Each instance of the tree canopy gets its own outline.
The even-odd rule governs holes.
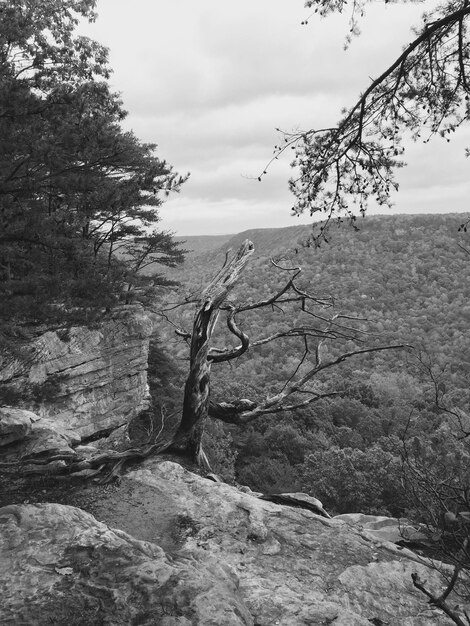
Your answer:
[[[155,156],[155,145],[140,142],[133,133],[124,131],[121,124],[126,115],[118,94],[112,92],[107,81],[110,75],[106,48],[87,38],[74,34],[79,19],[94,20],[95,0],[52,0],[46,3],[35,0],[15,0],[0,5],[0,301],[0,316],[4,321],[63,318],[66,311],[91,310],[110,306],[121,299],[139,298],[163,278],[147,276],[141,271],[151,262],[173,265],[183,260],[183,252],[168,234],[156,229],[161,195],[178,190],[185,179],[172,171],[171,165]]]
[[[452,135],[470,116],[470,104],[468,19],[470,8],[467,0],[448,0],[423,15],[422,24],[414,29],[415,38],[380,76],[372,80],[352,106],[344,109],[342,118],[333,127],[320,129],[314,128],[292,133],[284,133],[284,141],[274,149],[274,159],[289,148],[295,149],[295,157],[292,163],[295,173],[289,184],[295,198],[293,214],[306,212],[324,214],[327,221],[322,227],[322,233],[331,219],[348,217],[354,222],[358,213],[364,213],[371,202],[380,205],[390,205],[392,191],[398,188],[395,176],[396,169],[403,166],[404,137],[427,143],[436,134],[448,142]],[[308,0],[304,5],[323,17],[333,13],[350,11],[350,33],[348,40],[359,33],[359,24],[368,0],[354,0],[352,5],[342,0]]]

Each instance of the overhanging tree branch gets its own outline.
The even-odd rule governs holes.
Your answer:
[[[401,160],[404,150],[401,144],[403,132],[407,130],[416,141],[425,133],[425,143],[432,135],[439,134],[448,141],[451,133],[469,118],[469,84],[467,78],[470,67],[470,46],[466,34],[466,22],[470,12],[468,0],[461,2],[448,2],[423,18],[424,23],[415,38],[380,76],[372,81],[336,126],[291,133],[283,132],[284,142],[274,148],[274,155],[261,176],[265,174],[270,164],[287,150],[293,149],[296,155],[291,165],[300,173],[291,179],[290,188],[296,198],[293,213],[299,214],[305,211],[326,213],[326,221],[319,230],[323,236],[332,218],[342,219],[346,215],[354,224],[357,209],[363,214],[371,200],[380,205],[391,205],[391,191],[398,188],[394,178],[394,170],[405,165]],[[343,3],[332,0],[315,0],[306,4],[316,6],[322,15],[343,10]]]

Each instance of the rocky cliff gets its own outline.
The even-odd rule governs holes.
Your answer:
[[[411,574],[416,571],[433,591],[443,590],[445,583],[439,571],[425,559],[368,531],[359,515],[352,525],[343,519],[326,519],[306,509],[280,505],[257,498],[254,494],[202,478],[173,463],[156,459],[127,474],[118,486],[95,500],[94,514],[104,522],[76,508],[55,504],[14,505],[0,509],[0,623],[7,625],[65,624],[69,626],[114,625],[168,626],[303,625],[364,626],[441,626],[453,624],[442,612],[428,605],[424,596],[412,586]],[[454,607],[459,598],[448,598]],[[113,530],[106,522],[121,528]]]
[[[139,305],[117,308],[95,328],[75,327],[63,330],[45,332],[19,347],[14,353],[0,355],[0,383],[4,397],[12,398],[15,408],[27,409],[33,412],[28,426],[26,417],[10,408],[0,414],[0,443],[9,444],[15,436],[10,429],[21,431],[14,419],[14,414],[22,421],[24,433],[29,436],[33,429],[44,438],[52,430],[66,441],[77,443],[80,439],[106,430],[110,430],[128,422],[148,405],[147,366],[149,340],[152,329],[151,321]]]

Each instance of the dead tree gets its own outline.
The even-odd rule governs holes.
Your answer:
[[[352,350],[331,358],[326,358],[323,353],[324,343],[329,340],[348,340],[363,341],[364,332],[353,325],[358,319],[338,314],[329,317],[325,312],[334,305],[332,298],[314,296],[298,286],[297,280],[301,273],[301,267],[282,267],[279,262],[271,261],[279,270],[290,274],[289,278],[280,290],[264,300],[237,305],[228,300],[228,296],[242,272],[254,250],[253,244],[246,240],[231,261],[227,257],[223,267],[198,299],[191,332],[178,329],[177,334],[183,337],[190,345],[189,373],[185,384],[183,410],[181,422],[174,438],[173,447],[183,450],[200,463],[207,462],[200,445],[205,423],[208,417],[219,419],[227,423],[242,425],[262,416],[301,408],[319,400],[337,395],[337,391],[315,388],[312,382],[320,373],[360,354],[407,347],[402,344]],[[280,390],[275,394],[257,402],[242,397],[228,402],[214,403],[210,401],[210,377],[212,365],[237,359],[248,351],[280,339],[297,337],[303,342],[303,351],[299,357],[298,365]],[[300,326],[292,326],[252,341],[237,323],[237,316],[252,311],[274,307],[280,310],[292,305],[298,307],[309,322]],[[227,328],[239,342],[234,346],[217,347],[211,345],[211,339],[220,313],[225,313]]]
[[[201,440],[205,423],[208,413],[210,390],[210,374],[213,357],[210,347],[211,338],[222,306],[254,250],[253,244],[247,240],[243,244],[235,256],[229,262],[227,256],[224,266],[202,293],[197,308],[190,337],[190,367],[184,390],[183,410],[180,425],[174,439],[174,446],[183,448],[200,462],[204,462],[204,458],[201,448]]]

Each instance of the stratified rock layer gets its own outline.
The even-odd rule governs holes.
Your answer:
[[[122,307],[116,310],[96,328],[73,327],[64,331],[49,331],[38,337],[22,349],[16,357],[0,359],[0,382],[18,394],[21,407],[31,410],[54,423],[57,428],[70,433],[74,439],[86,436],[127,423],[148,405],[147,366],[149,339],[153,325],[139,305]],[[33,390],[32,400],[27,390]]]

